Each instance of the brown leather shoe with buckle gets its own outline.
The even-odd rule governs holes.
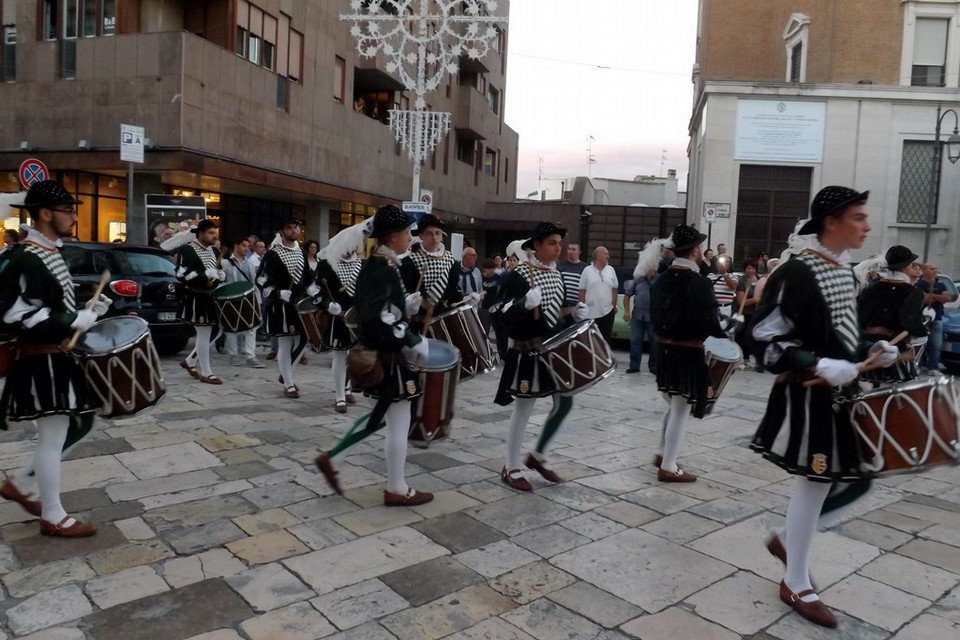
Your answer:
[[[357,403],[357,401],[355,397],[352,393],[347,393],[345,399],[347,403],[352,405]]]
[[[672,472],[659,468],[657,476],[659,481],[662,482],[688,483],[697,481],[697,475],[689,474],[678,468],[677,472]]]
[[[97,531],[97,527],[92,523],[84,522],[67,515],[56,524],[40,519],[40,529],[41,535],[70,538],[87,537],[94,535]],[[72,524],[66,524],[72,520]]]
[[[8,500],[18,503],[25,511],[34,516],[40,517],[42,510],[41,501],[29,499],[26,495],[22,494],[8,477],[0,488],[0,496]]]
[[[293,399],[301,398],[298,392],[296,385],[290,386],[285,388],[283,393],[285,397]]]
[[[525,461],[525,466],[530,469],[536,471],[545,479],[550,482],[555,483],[563,482],[563,479],[556,472],[545,467],[542,462],[537,459],[533,454],[528,454],[528,455]]]
[[[394,493],[388,491],[384,491],[384,502],[385,506],[416,506],[428,503],[434,499],[433,494],[428,492],[421,492],[410,488],[406,494]]]
[[[836,617],[819,599],[811,602],[805,602],[801,598],[817,594],[812,588],[798,593],[792,593],[785,583],[781,581],[780,588],[780,599],[786,604],[792,607],[799,615],[816,624],[829,628],[835,628],[839,625]]]
[[[337,478],[338,473],[334,470],[329,453],[325,452],[321,452],[314,461],[319,470],[325,478],[329,485],[338,495],[342,495],[342,491]]]
[[[182,368],[186,370],[189,375],[194,378],[200,380],[201,376],[197,368],[189,365],[186,360],[182,360],[179,364]]]
[[[337,400],[335,404],[335,410],[337,413],[344,414],[347,412],[347,404],[345,401],[341,401]]]
[[[500,477],[503,482],[512,488],[518,491],[531,492],[533,488],[529,481],[524,478],[520,469],[515,469],[508,471],[504,465],[501,471]]]

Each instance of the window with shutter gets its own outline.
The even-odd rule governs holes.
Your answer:
[[[301,73],[302,51],[303,35],[294,30],[290,30],[290,47],[288,76],[292,79],[298,82],[302,81]]]

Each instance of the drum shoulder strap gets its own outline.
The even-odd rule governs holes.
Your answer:
[[[249,276],[246,272],[241,266],[237,264],[235,259],[232,255],[226,259],[231,263],[231,264],[243,278],[249,282],[252,282]]]

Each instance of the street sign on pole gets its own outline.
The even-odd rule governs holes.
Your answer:
[[[144,143],[145,131],[143,127],[134,125],[121,124],[121,142],[120,146],[121,162],[144,163]]]
[[[427,205],[425,213],[432,213],[433,191],[429,189],[421,188],[420,193],[420,202]]]
[[[24,188],[28,188],[34,183],[43,181],[47,179],[49,175],[49,171],[43,162],[38,159],[30,158],[21,163],[19,170],[19,179],[21,184]]]

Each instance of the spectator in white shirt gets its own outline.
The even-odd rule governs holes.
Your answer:
[[[594,262],[588,267],[584,269],[579,282],[579,301],[587,303],[590,318],[594,319],[598,328],[606,341],[610,342],[613,324],[617,308],[618,279],[614,270],[609,264],[609,251],[601,245],[594,250]]]

